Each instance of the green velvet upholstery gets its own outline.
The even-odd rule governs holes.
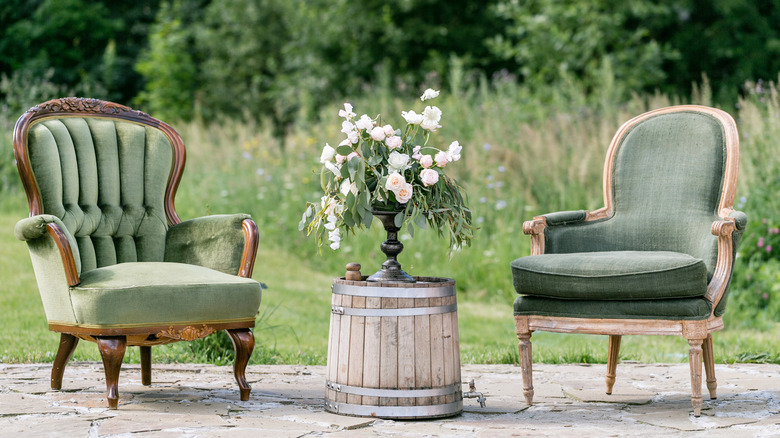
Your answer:
[[[518,296],[514,303],[514,315],[533,315],[559,317],[606,319],[652,319],[675,320],[700,320],[707,319],[712,311],[711,303],[703,298],[681,298],[675,299],[606,301],[600,300],[568,300],[530,296]]]
[[[135,123],[95,118],[68,117],[56,119],[46,119],[30,127],[28,138],[29,156],[41,194],[45,213],[59,217],[77,241],[81,260],[82,272],[116,263],[142,261],[160,261],[164,259],[166,233],[168,225],[164,209],[164,197],[172,164],[172,147],[165,135],[157,129]]]
[[[209,216],[171,225],[166,214],[165,198],[174,163],[174,151],[171,142],[164,132],[152,126],[116,118],[64,116],[45,118],[30,125],[27,137],[27,152],[45,213],[19,221],[15,229],[16,237],[28,243],[47,318],[53,324],[89,327],[128,327],[212,322],[217,323],[253,320],[260,303],[261,290],[258,281],[238,277],[245,244],[243,221],[251,217],[243,214]],[[64,264],[53,239],[46,231],[47,224],[56,224],[66,236],[71,248],[80,284],[70,287],[65,279]]]
[[[519,294],[553,298],[591,300],[655,300],[669,298],[703,297],[707,291],[707,271],[703,261],[681,253],[658,251],[607,251],[560,254],[546,254],[518,259],[511,263],[515,287]]]
[[[80,284],[70,289],[70,299],[73,305],[77,325],[91,327],[132,327],[195,324],[253,320],[260,304],[257,281],[189,264],[162,262],[138,262],[117,264],[89,271],[82,276]]]
[[[203,266],[228,274],[237,275],[242,255],[244,240],[242,229],[242,222],[251,217],[245,214],[215,215],[188,220],[171,227],[166,236],[164,261],[185,263]]]
[[[522,297],[515,303],[515,313],[554,316],[571,316],[581,313],[587,317],[636,318],[638,314],[648,318],[703,318],[709,315],[701,299],[714,272],[717,260],[718,238],[711,233],[712,224],[717,220],[727,154],[724,129],[719,120],[708,114],[691,110],[655,115],[631,127],[620,140],[611,170],[611,192],[615,207],[611,216],[598,220],[588,220],[586,211],[557,212],[545,215],[547,226],[544,232],[544,254],[520,258],[511,264],[515,289]],[[733,233],[734,249],[748,220],[742,212],[733,212],[738,231]],[[714,311],[719,317],[725,309],[725,296]],[[681,306],[679,313],[671,309],[676,303]],[[637,302],[619,300],[643,300]]]

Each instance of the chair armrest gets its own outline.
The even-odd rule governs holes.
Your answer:
[[[35,243],[41,239],[50,238],[58,252],[61,263],[69,286],[74,286],[80,283],[81,262],[77,243],[73,236],[57,216],[49,215],[37,215],[18,221],[14,229],[14,233],[17,239],[27,242],[32,255],[41,259],[52,259],[53,246],[44,244],[38,245]]]
[[[741,212],[734,211],[726,219],[714,221],[711,227],[712,234],[718,237],[717,257],[716,266],[705,297],[708,300],[713,304],[713,311],[718,304],[725,293],[731,277],[735,255],[735,249],[743,230],[747,223],[747,216]]]
[[[735,220],[734,221],[737,231],[744,231],[746,227],[748,221],[748,217],[744,212],[735,210],[731,211],[728,217]]]
[[[590,213],[585,210],[576,210],[574,211],[565,211],[550,213],[534,217],[533,220],[524,222],[523,227],[523,233],[531,236],[531,255],[535,255],[544,254],[544,233],[547,227],[563,226],[581,223],[589,219]]]
[[[257,226],[250,216],[245,214],[217,215],[201,217],[182,222],[169,228],[166,238],[165,261],[192,264],[206,267],[230,274],[245,277],[251,277],[257,251],[258,237]]]

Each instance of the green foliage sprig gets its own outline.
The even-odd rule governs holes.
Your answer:
[[[431,145],[431,135],[440,127],[441,111],[438,107],[428,105],[419,115],[415,111],[401,112],[407,124],[403,129],[396,129],[382,121],[381,115],[372,118],[365,114],[358,118],[351,104],[346,103],[338,115],[344,118],[341,131],[348,137],[335,148],[326,143],[321,155],[321,184],[324,194],[319,203],[308,202],[298,228],[315,235],[319,246],[327,239],[334,250],[340,247],[342,233],[354,233],[357,228],[370,228],[374,211],[397,212],[394,223],[399,227],[406,226],[412,237],[415,225],[420,228],[432,227],[441,235],[448,234],[451,247],[469,245],[473,237],[471,216],[461,185],[445,174],[445,166],[460,160],[462,147],[454,140],[445,151]],[[421,96],[422,102],[437,97],[440,92],[429,89]]]

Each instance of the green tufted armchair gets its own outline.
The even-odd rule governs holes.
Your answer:
[[[143,385],[151,385],[151,346],[197,339],[225,329],[233,342],[236,354],[234,372],[242,400],[248,400],[250,389],[244,373],[255,344],[252,329],[261,299],[261,285],[251,278],[258,243],[257,226],[248,215],[215,215],[181,222],[174,209],[174,197],[184,168],[185,150],[181,138],[170,126],[143,113],[117,104],[93,99],[67,98],[51,100],[29,109],[18,121],[14,131],[14,150],[18,168],[28,199],[30,217],[17,222],[15,236],[27,242],[50,330],[62,333],[51,376],[52,389],[61,389],[64,369],[80,339],[96,342],[105,366],[108,406],[116,410],[118,403],[118,378],[126,346],[140,346]]]
[[[511,262],[514,286],[519,295],[513,304],[519,346],[525,399],[530,406],[533,400],[531,335],[534,330],[609,335],[606,392],[612,394],[621,335],[681,335],[688,339],[694,416],[701,415],[702,359],[710,396],[714,400],[716,393],[711,333],[724,328],[722,319],[736,248],[748,220],[744,213],[733,210],[738,170],[739,146],[737,129],[733,119],[723,111],[701,106],[676,106],[648,112],[625,123],[615,135],[608,150],[604,170],[604,207],[594,211],[570,211],[547,214],[524,223],[524,232],[531,235],[531,255]]]

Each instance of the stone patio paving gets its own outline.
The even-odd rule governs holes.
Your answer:
[[[705,400],[701,418],[692,417],[688,364],[651,365],[621,362],[613,395],[604,394],[605,365],[538,365],[534,366],[535,399],[532,408],[524,405],[519,367],[507,365],[466,365],[461,369],[464,383],[474,378],[477,390],[486,396],[486,407],[480,407],[476,399],[464,399],[464,414],[450,418],[418,421],[397,421],[343,416],[324,412],[325,367],[289,366],[250,366],[246,374],[253,388],[249,402],[240,402],[231,367],[191,364],[153,365],[153,386],[141,386],[139,365],[124,365],[120,377],[120,408],[112,412],[106,408],[102,363],[72,363],[66,368],[62,392],[49,389],[50,364],[0,364],[0,436],[135,437],[433,437],[651,437],[660,436],[759,437],[780,436],[780,366],[751,364],[717,365],[718,399],[710,401],[704,388]]]

